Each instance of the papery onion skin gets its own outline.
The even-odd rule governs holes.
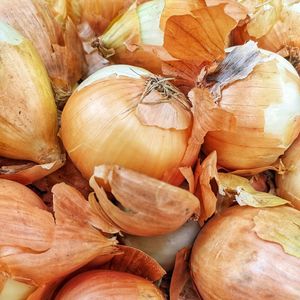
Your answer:
[[[281,158],[285,169],[282,173],[276,173],[276,183],[277,187],[276,191],[279,196],[290,201],[296,209],[300,210],[300,186],[299,182],[300,170],[300,138],[298,137],[292,145],[284,154]]]
[[[291,64],[280,56],[263,50],[263,55],[271,56],[272,59],[258,64],[246,79],[236,81],[223,89],[221,97],[218,102],[220,107],[227,111],[232,112],[236,118],[237,124],[237,128],[232,132],[222,130],[214,132],[209,132],[205,139],[204,148],[205,152],[209,153],[216,149],[218,156],[218,163],[222,166],[232,170],[257,168],[270,165],[276,161],[292,143],[299,133],[300,99],[300,80],[298,74]]]
[[[1,70],[0,83],[0,105],[2,108],[0,114],[1,119],[0,126],[0,155],[5,157],[33,161],[39,163],[47,163],[59,160],[61,155],[57,137],[57,113],[54,99],[48,75],[42,62],[36,50],[31,43],[11,27],[4,23],[0,22],[0,66]]]
[[[136,105],[139,103],[147,82],[147,76],[151,76],[151,73],[143,69],[124,65],[116,65],[101,69],[83,82],[70,98],[62,113],[62,120],[61,135],[65,148],[76,167],[80,170],[84,177],[88,179],[92,176],[95,166],[103,164],[117,164],[156,178],[161,178],[165,171],[178,166],[185,152],[190,134],[190,127],[182,130],[168,129],[163,129],[157,126],[143,126],[136,115]]]
[[[192,250],[191,259],[191,273],[195,284],[203,299],[216,300],[230,300],[235,299],[244,300],[253,299],[262,300],[270,298],[276,300],[286,299],[291,300],[295,300],[299,299],[300,289],[300,259],[291,255],[285,253],[280,244],[269,242],[259,238],[253,228],[255,224],[253,220],[258,214],[262,210],[248,207],[233,207],[225,211],[220,215],[210,220],[205,226],[197,238]],[[287,207],[277,208],[281,209],[288,213],[288,210],[295,210]],[[272,210],[273,208],[263,210]]]
[[[99,299],[108,300],[112,299],[117,300],[125,300],[146,299],[161,300],[165,299],[161,292],[150,282],[140,277],[127,273],[104,270],[96,270],[84,273],[83,273],[70,280],[60,291],[54,300],[82,300]]]

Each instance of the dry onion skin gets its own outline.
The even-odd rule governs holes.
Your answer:
[[[37,50],[48,72],[59,108],[71,93],[78,80],[83,76],[85,68],[85,64],[82,46],[75,26],[70,18],[66,18],[63,24],[57,21],[47,4],[42,0],[25,0],[21,1],[15,0],[3,0],[0,4],[0,20],[7,23],[13,27],[32,42]]]
[[[236,128],[230,131],[221,130],[208,133],[205,139],[204,149],[207,154],[216,149],[218,156],[218,164],[230,170],[250,169],[268,166],[272,165],[294,141],[299,132],[300,98],[300,80],[296,71],[290,63],[279,55],[268,52],[264,50],[259,50],[253,42],[249,42],[243,46],[236,47],[228,55],[215,74],[209,75],[209,79],[215,83],[210,91],[215,95],[215,105],[233,114],[236,119]],[[248,62],[244,61],[248,56]]]
[[[300,166],[300,162],[299,158],[300,152],[300,139],[299,136],[292,145],[284,154],[281,158],[284,165],[284,171],[276,174],[276,183],[277,187],[276,191],[279,196],[290,201],[296,209],[300,210],[300,188],[299,184]]]
[[[0,101],[1,108],[0,137],[0,155],[9,158],[27,160],[42,164],[53,162],[61,158],[61,152],[57,138],[57,113],[54,99],[48,75],[36,50],[28,39],[25,38],[11,27],[4,23],[0,23],[0,59],[1,73],[0,88],[1,92]]]
[[[193,217],[197,217],[199,213],[199,201],[193,194],[185,190],[139,173],[134,171],[117,166],[110,166],[104,165],[95,168],[95,172],[90,180],[90,184],[96,193],[90,195],[90,201],[103,218],[113,224],[123,232],[138,236],[154,236],[166,234],[174,231],[181,227],[188,220]],[[115,199],[109,199],[103,189],[97,183],[98,179],[108,185]]]
[[[78,191],[73,188],[62,183],[54,186],[52,191],[54,195],[53,203],[54,217],[39,197],[28,188],[18,183],[0,178],[0,224],[4,229],[0,237],[0,270],[7,278],[22,282],[35,287],[48,285],[53,283],[90,262],[96,257],[103,256],[116,252],[116,239],[106,237],[99,231],[105,229],[103,222],[91,208],[88,203]]]
[[[300,288],[300,255],[299,238],[300,212],[290,207],[282,207],[259,209],[247,207],[233,207],[225,211],[220,215],[212,219],[205,225],[194,244],[191,256],[191,273],[196,286],[203,299],[215,299],[230,300],[234,299],[247,300],[253,298],[260,300],[269,298],[276,300],[286,299],[291,300],[299,300]]]
[[[246,16],[244,8],[235,2],[231,1],[178,0],[151,0],[139,5],[135,1],[121,17],[117,18],[110,24],[108,28],[93,44],[105,58],[109,58],[116,63],[125,63],[145,68],[155,73],[162,74],[162,61],[173,61],[178,59],[191,61],[198,64],[206,62],[211,62],[224,57],[224,49],[228,43],[228,37],[232,29],[236,26],[238,21]]]
[[[113,65],[99,70],[88,78],[80,85],[69,99],[63,111],[61,121],[61,137],[67,152],[74,164],[80,171],[84,177],[89,179],[93,174],[95,166],[103,164],[117,164],[156,178],[162,178],[164,173],[179,166],[184,156],[187,147],[193,121],[190,102],[183,94],[164,78],[158,77],[143,69],[127,65]]]
[[[55,298],[55,300],[77,300],[100,299],[107,300],[111,299],[120,300],[146,299],[161,300],[165,299],[161,291],[150,282],[140,277],[127,273],[104,270],[95,270],[89,272],[83,273],[73,278],[63,287]]]
[[[276,0],[276,1],[255,1],[258,2],[255,8],[254,1],[241,1],[241,3],[249,8],[250,22],[235,32],[235,42],[241,43],[250,38],[256,40],[258,43],[259,47],[279,54],[287,58],[296,67],[297,71],[299,67],[299,53],[300,41],[298,32],[300,24],[300,5],[298,1],[291,1],[287,0],[281,1]]]

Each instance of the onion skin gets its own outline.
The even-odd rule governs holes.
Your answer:
[[[299,299],[300,289],[300,259],[291,255],[286,254],[283,249],[279,244],[266,241],[258,237],[253,229],[255,224],[253,219],[261,209],[237,206],[227,210],[207,223],[199,235],[194,245],[191,256],[191,273],[196,286],[203,299],[216,300],[230,300],[234,299],[245,300],[251,299],[262,300],[269,299],[279,300],[283,299],[294,300]],[[282,210],[294,210],[287,207],[281,207]]]
[[[286,170],[281,174],[276,173],[276,183],[277,187],[276,191],[279,196],[290,201],[296,209],[300,210],[300,187],[299,183],[300,167],[300,159],[299,161],[300,153],[300,140],[299,136],[292,145],[284,154],[281,158],[282,161]]]
[[[84,300],[99,299],[108,300],[112,299],[117,300],[131,300],[146,299],[161,300],[165,299],[160,291],[149,281],[137,276],[127,273],[103,270],[96,270],[81,274],[70,280],[60,291],[54,300]]]
[[[229,131],[222,130],[209,132],[205,138],[204,147],[204,152],[209,153],[216,149],[218,156],[218,162],[221,166],[231,170],[248,169],[252,169],[272,165],[284,152],[292,143],[299,133],[300,97],[300,81],[296,71],[285,59],[278,55],[272,54],[275,58],[268,61],[263,62],[257,65],[247,78],[236,81],[223,88],[221,97],[218,105],[225,110],[232,113],[236,118],[237,125],[236,129]],[[271,55],[269,51],[261,53]]]
[[[107,74],[98,79],[90,77],[85,81],[81,85],[69,99],[62,113],[62,119],[61,136],[65,147],[72,161],[86,179],[92,176],[95,166],[103,164],[116,164],[145,174],[160,179],[166,171],[177,167],[183,158],[187,145],[190,133],[190,127],[182,130],[166,129],[155,126],[146,126],[141,123],[137,116],[135,107],[139,102],[145,88],[146,79],[136,74],[152,74],[145,70],[129,66],[123,66],[119,65],[105,68],[99,71],[109,70]],[[127,68],[131,74],[122,73],[123,76],[115,76],[119,68]],[[133,72],[136,78],[131,78]]]

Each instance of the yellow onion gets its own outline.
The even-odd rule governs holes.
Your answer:
[[[204,226],[193,247],[190,262],[192,278],[200,294],[204,300],[218,299],[227,300],[237,299],[242,300],[255,299],[259,300],[270,299],[279,300],[283,299],[298,300],[300,293],[300,247],[299,243],[300,229],[300,212],[290,207],[282,207],[258,209],[247,207],[234,207],[224,211],[221,215],[214,217]]]
[[[176,230],[182,226],[191,217],[198,216],[199,210],[199,201],[192,193],[180,188],[131,170],[115,166],[108,166],[104,165],[95,168],[95,173],[90,180],[90,184],[96,193],[90,195],[90,203],[103,219],[107,220],[117,228],[126,233],[139,236],[153,236],[162,235]],[[97,180],[101,180],[104,184],[108,185],[116,201],[109,199],[103,189],[98,185]],[[95,201],[97,196],[99,202]]]
[[[65,147],[72,161],[86,179],[91,177],[95,166],[103,164],[117,164],[160,179],[166,171],[178,167],[185,153],[191,130],[192,116],[190,111],[191,105],[181,92],[165,79],[156,76],[146,70],[126,65],[114,65],[102,69],[93,74],[80,85],[70,98],[62,113],[61,136]]]
[[[1,70],[0,79],[0,91],[1,89],[0,102],[1,109],[0,116],[0,138],[1,142],[0,149],[0,156],[17,159],[29,160],[38,163],[49,163],[59,159],[61,155],[57,137],[57,113],[54,98],[48,76],[44,66],[36,50],[30,42],[7,24],[0,22],[0,66]]]
[[[276,176],[276,183],[277,187],[276,191],[279,196],[288,200],[292,202],[295,207],[300,210],[300,188],[299,183],[300,161],[299,157],[300,153],[300,138],[298,137],[292,145],[284,154],[281,158],[282,162],[283,162],[284,168],[283,172],[279,172]]]
[[[44,1],[40,0],[26,0],[22,1],[14,0],[5,0],[0,2],[0,20],[9,24],[32,42],[36,48],[49,74],[56,97],[57,101],[65,101],[71,93],[78,80],[83,76],[85,64],[81,42],[78,36],[76,28],[70,18],[66,18],[63,24],[56,20],[50,9]]]
[[[256,47],[252,41],[244,46],[235,47],[224,61],[224,69],[217,72],[213,80],[217,81],[211,90],[217,94],[215,100],[216,106],[233,114],[236,119],[236,128],[229,131],[223,130],[209,132],[205,138],[204,149],[207,154],[216,149],[218,156],[218,162],[221,166],[232,170],[243,169],[249,169],[269,166],[277,160],[292,143],[299,133],[300,95],[300,80],[296,71],[290,63],[279,55],[263,50],[251,49],[253,56],[260,61],[253,65],[254,69],[247,74],[239,75],[232,81],[226,77],[240,68],[235,63],[239,64],[240,59],[245,59],[246,55],[243,51],[252,44]],[[241,74],[247,69],[248,62],[240,66]]]
[[[106,299],[126,300],[141,299],[146,299],[161,300],[165,299],[161,291],[150,282],[140,277],[127,273],[104,270],[94,270],[79,275],[70,280],[60,291],[54,300],[61,300]]]
[[[24,283],[20,282],[7,278],[6,279],[4,275],[4,280],[2,284],[1,275],[0,273],[0,300],[5,300],[9,299],[18,300],[26,300],[29,295],[35,290],[35,287],[29,285]]]
[[[277,52],[288,59],[298,70],[300,51],[299,53],[300,41],[298,32],[300,24],[300,5],[298,1],[293,1],[285,0],[283,1],[274,0],[270,1],[256,1],[261,3],[255,3],[258,5],[253,7],[254,1],[241,1],[241,3],[249,8],[250,12],[250,22],[244,27],[237,30],[234,35],[235,37],[235,42],[242,43],[250,38],[256,40],[258,43],[259,47],[273,52]]]
[[[173,61],[177,59],[188,60],[198,64],[205,62],[212,62],[224,56],[224,48],[228,43],[228,36],[239,20],[244,18],[243,10],[238,3],[227,1],[215,1],[193,0],[151,0],[138,5],[138,3],[133,3],[123,15],[117,18],[111,23],[107,29],[93,44],[103,56],[109,58],[116,63],[126,63],[145,68],[157,74],[162,73],[162,61]]]
[[[153,237],[140,237],[132,235],[125,235],[122,239],[125,245],[137,248],[143,251],[155,259],[166,271],[170,271],[173,269],[175,261],[176,253],[180,250],[185,247],[191,247],[200,229],[199,223],[193,221],[189,221],[181,227],[174,232],[170,233],[170,234]]]

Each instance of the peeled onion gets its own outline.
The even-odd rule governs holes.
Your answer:
[[[103,164],[117,164],[160,179],[166,171],[178,167],[185,153],[191,130],[192,118],[189,101],[173,86],[169,83],[165,95],[164,90],[166,81],[143,69],[125,65],[115,65],[101,69],[89,77],[80,85],[67,102],[62,114],[61,136],[66,149],[75,166],[80,170],[84,177],[89,179],[92,175],[95,166]],[[155,83],[154,80],[164,80],[161,84]]]
[[[178,251],[185,247],[191,247],[197,234],[199,233],[200,227],[198,223],[194,221],[189,221],[184,225],[176,231],[169,234],[153,237],[141,237],[130,235],[125,235],[122,240],[126,245],[137,248],[143,251],[155,259],[166,271],[170,271],[174,267],[175,259],[176,255]]]
[[[276,174],[276,181],[277,189],[276,191],[279,196],[292,202],[295,208],[300,210],[300,187],[299,183],[300,169],[300,138],[298,137],[292,145],[284,154],[281,158],[285,169],[282,173]]]
[[[290,207],[282,207],[259,209],[248,207],[235,207],[225,210],[221,215],[214,217],[204,226],[193,247],[191,257],[191,274],[198,291],[204,300],[231,300],[235,299],[244,300],[254,299],[259,300],[271,299],[278,300],[286,299],[291,300],[299,300],[300,290],[300,248],[299,244],[300,228],[300,212]]]
[[[70,280],[60,291],[54,300],[84,300],[97,299],[110,300],[108,299],[121,300],[146,299],[163,300],[164,298],[161,292],[149,281],[137,276],[127,273],[105,270],[94,270],[79,275]]]
[[[261,51],[263,56],[268,58],[255,66],[253,71],[244,79],[238,80],[225,86],[222,90],[221,96],[218,102],[218,106],[227,111],[232,113],[236,118],[236,128],[231,131],[224,131],[224,130],[209,132],[206,137],[204,145],[204,149],[207,154],[216,149],[218,156],[218,163],[222,166],[231,170],[242,169],[248,169],[269,166],[277,160],[292,143],[297,136],[299,132],[300,98],[300,80],[298,74],[291,64],[279,55],[265,51]]]

